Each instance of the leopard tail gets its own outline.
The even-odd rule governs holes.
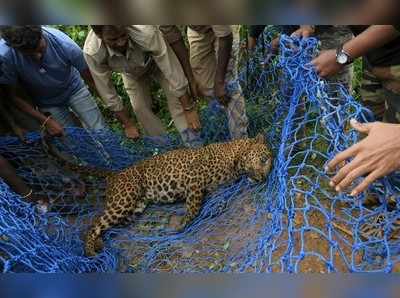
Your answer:
[[[103,248],[103,241],[101,235],[102,234],[97,231],[96,227],[92,227],[89,231],[86,236],[85,243],[85,255],[88,257],[93,257],[97,255],[97,252],[102,250]]]
[[[79,164],[77,163],[69,161],[76,158],[68,156],[62,153],[57,149],[55,145],[51,144],[49,137],[43,135],[41,140],[43,149],[47,154],[49,156],[53,157],[57,162],[61,163],[63,167],[69,170],[84,176],[106,177],[110,176],[116,172],[114,172],[109,170],[105,170],[89,166]]]

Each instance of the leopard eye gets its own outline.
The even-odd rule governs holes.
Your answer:
[[[261,157],[261,163],[265,164],[266,163],[269,161],[269,157],[268,156],[265,156]]]

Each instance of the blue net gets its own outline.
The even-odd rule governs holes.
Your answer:
[[[356,142],[360,136],[347,125],[351,117],[364,122],[371,119],[370,113],[354,100],[343,87],[320,80],[308,64],[317,51],[318,41],[313,38],[302,40],[281,36],[279,56],[270,55],[270,35],[265,33],[264,39],[244,63],[240,73],[240,80],[246,97],[250,136],[264,133],[274,153],[273,170],[264,184],[254,184],[245,177],[228,185],[223,186],[205,200],[200,214],[183,233],[175,233],[173,222],[184,214],[184,204],[152,205],[128,226],[113,228],[104,235],[105,250],[94,258],[84,258],[82,236],[104,205],[105,181],[95,177],[80,177],[74,173],[66,171],[44,153],[37,134],[32,133],[27,137],[32,144],[26,145],[11,137],[0,138],[0,153],[15,165],[18,173],[40,194],[48,196],[52,202],[50,211],[44,214],[14,193],[4,182],[0,181],[0,269],[4,272],[175,272],[353,272],[396,271],[399,261],[399,244],[397,224],[400,216],[395,176],[382,179],[357,198],[333,192],[329,186],[329,175],[323,171],[325,164],[338,153]],[[137,142],[127,141],[118,134],[106,131],[95,133],[76,128],[69,128],[65,139],[57,141],[60,148],[88,164],[102,168],[122,169],[151,156],[182,147],[179,137],[175,135],[161,138],[145,138]],[[206,144],[228,139],[226,117],[219,105],[214,101],[201,111],[204,126],[202,136]],[[369,208],[363,202],[372,198],[381,202]]]

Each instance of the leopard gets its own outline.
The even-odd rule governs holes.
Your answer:
[[[132,215],[141,215],[149,204],[171,204],[181,201],[185,202],[185,213],[176,228],[176,232],[183,232],[199,214],[203,201],[207,194],[215,190],[221,185],[234,182],[242,176],[246,176],[254,182],[265,182],[272,166],[272,153],[263,134],[259,134],[255,137],[238,139],[228,142],[214,143],[198,148],[184,148],[169,151],[165,153],[153,156],[118,172],[106,172],[99,170],[94,174],[106,178],[105,208],[94,220],[85,237],[85,256],[94,258],[104,247],[102,236],[109,229],[131,221]]]

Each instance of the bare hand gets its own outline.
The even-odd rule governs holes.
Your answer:
[[[48,132],[51,136],[64,136],[65,134],[64,129],[58,122],[51,118],[47,121],[46,126],[46,128]]]
[[[197,131],[201,129],[201,126],[199,116],[196,109],[194,108],[193,110],[189,111],[184,111],[185,115],[189,128],[194,130]]]
[[[311,36],[315,33],[315,29],[312,26],[308,25],[301,25],[300,28],[291,34],[292,38],[294,36],[305,38],[307,38]]]
[[[230,97],[226,94],[226,90],[225,85],[224,83],[215,83],[215,88],[214,86],[215,95],[220,103],[222,105],[226,107],[227,107],[230,101]]]
[[[368,186],[376,180],[400,169],[400,125],[378,122],[363,124],[359,123],[353,119],[350,123],[354,129],[360,132],[368,135],[366,138],[340,153],[329,163],[326,170],[334,170],[338,165],[351,158],[355,158],[351,162],[342,167],[338,172],[331,180],[330,185],[340,192],[345,189],[357,178],[366,175],[368,176],[351,192],[351,196],[355,196],[367,189]]]
[[[135,126],[131,125],[129,126],[125,126],[124,130],[125,132],[125,136],[130,139],[132,139],[134,140],[139,138],[140,136],[138,129]]]
[[[334,75],[338,73],[343,67],[343,66],[336,62],[336,50],[327,50],[325,51],[321,51],[320,55],[311,61],[311,63],[314,67],[317,73],[322,77],[326,77]]]

